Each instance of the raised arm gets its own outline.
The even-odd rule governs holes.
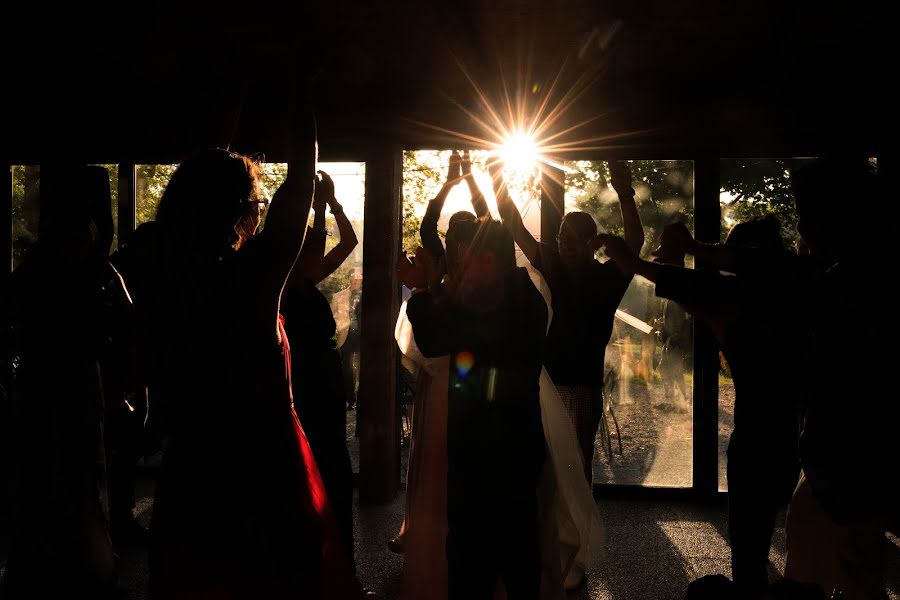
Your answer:
[[[340,238],[339,243],[326,254],[321,262],[319,267],[312,278],[315,283],[322,281],[336,271],[352,253],[358,243],[352,224],[344,212],[343,208],[334,196],[334,187],[330,177],[325,173],[320,171],[322,176],[323,186],[328,192],[326,200],[336,221]]]
[[[489,209],[487,203],[476,182],[472,173],[471,166],[471,159],[468,150],[465,150],[462,155],[461,170],[462,175],[470,191],[471,201],[477,217],[481,218],[489,215]]]
[[[661,235],[661,248],[671,249],[691,255],[706,263],[726,270],[734,265],[738,258],[737,248],[720,244],[709,244],[698,242],[683,223],[677,222],[666,225]]]
[[[324,259],[326,240],[326,202],[327,194],[325,183],[317,179],[312,208],[314,212],[313,225],[307,229],[306,236],[300,252],[287,283],[288,288],[298,284],[305,279],[312,280],[317,283],[314,279],[315,273],[319,270]]]
[[[612,185],[619,198],[624,228],[624,238],[629,248],[635,253],[639,255],[645,240],[644,233],[635,201],[635,192],[632,186],[632,177],[630,169],[624,161],[608,161]]]
[[[684,254],[670,249],[661,248],[657,254],[660,258],[653,262],[642,259],[632,251],[624,239],[610,235],[600,236],[607,255],[616,261],[616,265],[626,273],[641,275],[656,285],[656,295],[673,300],[684,306],[704,311],[708,314],[715,314],[728,317],[734,313],[734,308],[739,302],[748,298],[750,291],[744,288],[743,280],[735,276],[725,275],[717,271],[700,271],[683,267]]]
[[[454,150],[450,156],[446,180],[436,196],[429,202],[420,227],[420,237],[423,245],[434,257],[443,257],[444,249],[437,231],[437,226],[439,218],[448,194],[460,179],[460,165],[461,159]]]
[[[537,261],[539,248],[539,244],[525,226],[518,209],[508,195],[508,191],[502,176],[502,167],[497,161],[489,163],[489,170],[492,178],[498,209],[503,223],[513,236],[515,242],[520,248],[528,260],[533,264]]]
[[[284,182],[275,193],[268,211],[265,227],[261,233],[244,245],[241,250],[254,255],[249,267],[263,288],[261,298],[274,299],[277,312],[277,301],[297,258],[304,241],[309,213],[315,189],[315,170],[317,151],[315,121],[309,106],[294,112],[289,130],[290,142],[288,157],[288,174]]]

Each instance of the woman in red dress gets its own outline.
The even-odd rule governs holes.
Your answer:
[[[158,211],[159,284],[155,308],[157,351],[164,377],[163,396],[169,440],[155,500],[150,556],[152,594],[158,598],[349,598],[356,595],[321,478],[292,404],[289,347],[278,312],[281,293],[302,244],[314,188],[316,147],[310,126],[304,147],[290,157],[288,178],[273,197],[264,232],[255,235],[263,202],[259,200],[258,166],[247,157],[221,150],[205,150],[182,162],[167,188]]]

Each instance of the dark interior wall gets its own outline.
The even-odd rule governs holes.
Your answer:
[[[438,2],[335,0],[305,4],[277,2],[228,7],[180,3],[160,5],[53,7],[19,2],[4,15],[4,55],[7,60],[0,153],[6,163],[40,163],[61,155],[99,162],[171,162],[197,147],[230,144],[239,150],[265,153],[273,161],[283,156],[285,119],[294,72],[312,82],[323,151],[348,156],[372,140],[403,146],[458,145],[439,128],[485,137],[485,131],[466,111],[483,114],[469,76],[503,113],[504,90],[531,115],[551,89],[549,107],[566,98],[567,109],[551,130],[558,132],[592,119],[561,139],[598,139],[588,145],[617,154],[668,157],[812,154],[842,151],[880,152],[887,106],[887,19],[880,3],[662,1],[504,0]]]

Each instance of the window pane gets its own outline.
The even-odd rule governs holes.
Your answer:
[[[594,483],[641,485],[659,487],[690,487],[692,483],[692,387],[693,365],[692,320],[677,305],[656,297],[653,284],[636,276],[621,301],[605,356],[604,373],[604,410],[595,444],[593,476]],[[637,161],[630,161],[637,204],[646,237],[641,255],[646,259],[659,244],[659,237],[665,225],[680,220],[693,230],[693,188],[694,170],[692,161]],[[610,185],[607,164],[603,161],[573,161],[566,163],[566,212],[583,211],[593,216],[600,230],[623,235],[623,225],[617,195]]]
[[[783,240],[786,248],[801,250],[802,243],[797,230],[797,222],[790,185],[789,169],[798,166],[812,159],[722,159],[720,163],[720,204],[722,217],[720,241],[724,241],[733,225],[751,219],[773,215],[781,221]],[[720,491],[727,491],[726,467],[727,463],[727,446],[734,427],[734,411],[735,395],[730,369],[724,356],[720,352],[719,359],[720,365],[718,395],[719,431],[718,436],[718,482]]]
[[[352,253],[334,273],[317,286],[330,303],[337,327],[336,342],[341,354],[345,388],[348,400],[354,407],[359,384],[361,307],[364,225],[365,177],[365,162],[321,162],[317,168],[330,174],[335,186],[335,196],[351,223],[358,242]],[[354,471],[359,472],[359,446],[356,434],[355,411],[348,414],[347,425],[347,439]],[[326,219],[326,225],[329,236],[326,241],[326,253],[335,247],[340,239],[337,224],[329,209]],[[285,163],[283,172],[276,168],[277,173],[273,175],[271,181],[283,180],[287,170]]]
[[[158,206],[167,185],[178,164],[149,164],[147,165],[136,165],[135,186],[136,190],[135,207],[135,227],[139,226],[144,223],[155,219]]]
[[[21,263],[29,246],[37,240],[40,211],[39,205],[40,191],[40,166],[36,165],[22,166],[16,164],[13,168],[13,204],[12,208],[13,230],[13,269],[17,268]]]
[[[118,164],[103,164],[99,166],[106,168],[109,174],[110,182],[111,204],[111,212],[114,230],[113,240],[110,249],[110,253],[114,252],[118,246]]]

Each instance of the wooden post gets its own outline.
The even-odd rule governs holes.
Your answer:
[[[399,309],[399,285],[396,273],[396,265],[400,244],[402,169],[401,153],[389,147],[378,147],[367,153],[365,191],[363,254],[363,281],[362,288],[360,377],[357,409],[360,440],[360,465],[359,482],[361,503],[374,504],[386,502],[394,498],[399,488],[399,464],[400,436],[397,397],[398,355],[393,333]]]
[[[702,323],[695,319],[694,332],[693,441],[693,487],[699,497],[714,497],[718,491],[718,346],[710,330]],[[721,212],[719,200],[719,162],[717,158],[704,158],[695,160],[695,236],[697,240],[708,243],[719,243]],[[701,269],[712,267],[697,260],[694,268]]]
[[[556,167],[544,164],[542,168],[541,177],[541,230],[540,234],[541,240],[547,243],[554,243],[565,211],[565,175],[564,171]]]
[[[13,183],[13,165],[5,165],[2,180],[0,184],[7,191],[2,193],[2,201],[0,201],[0,232],[0,243],[2,243],[2,252],[0,256],[3,266],[0,276],[3,280],[0,289],[5,297],[8,274],[12,272],[13,246],[13,220],[12,216],[14,187]]]
[[[135,216],[136,191],[135,184],[135,164],[118,164],[118,216],[117,220],[118,234],[118,247],[121,248],[130,238],[136,227]]]
[[[0,334],[0,528],[8,529],[11,524],[11,512],[10,459],[11,455],[10,432],[10,418],[12,413],[9,398],[12,371],[10,345],[10,324],[5,318],[7,313],[3,310],[4,316],[0,324],[3,330]],[[0,298],[8,298],[9,288],[9,274],[12,268],[13,221],[12,217],[13,199],[13,174],[12,165],[5,165],[0,183],[5,190],[0,197],[0,237],[2,241],[2,259],[3,267],[0,273]]]

